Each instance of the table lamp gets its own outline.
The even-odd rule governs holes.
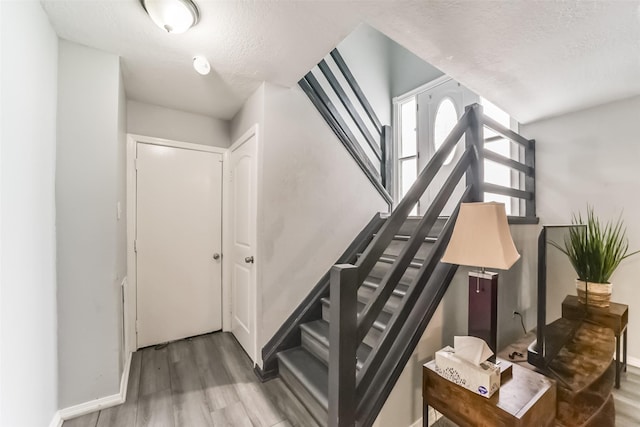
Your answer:
[[[508,270],[520,257],[513,242],[508,223],[504,203],[483,202],[481,203],[462,203],[449,244],[441,261],[445,263],[476,267],[481,270],[469,272],[469,301],[468,334],[485,340],[495,355],[497,348],[497,293],[498,273],[485,271],[485,268]]]

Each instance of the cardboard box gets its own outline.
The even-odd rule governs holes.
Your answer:
[[[478,366],[456,356],[454,349],[448,346],[436,352],[435,356],[436,368],[436,372],[441,376],[448,380],[466,388],[480,395],[488,398],[494,394],[500,387],[500,368],[496,365],[488,361],[483,362]]]

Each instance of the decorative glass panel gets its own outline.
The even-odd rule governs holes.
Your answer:
[[[436,113],[434,124],[434,144],[436,152],[441,147],[444,141],[456,124],[458,120],[458,117],[455,106],[451,99],[445,98],[440,104]],[[452,161],[455,154],[455,148],[445,160],[444,165],[448,164]]]

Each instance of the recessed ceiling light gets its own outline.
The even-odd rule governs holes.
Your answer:
[[[202,75],[206,75],[210,73],[211,68],[210,64],[207,59],[203,56],[195,56],[193,59],[193,66],[196,71],[200,74]]]
[[[167,32],[173,34],[184,33],[198,22],[199,16],[199,12],[195,3],[191,0],[140,0],[142,5],[155,24]]]

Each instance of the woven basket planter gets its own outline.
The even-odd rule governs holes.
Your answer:
[[[609,307],[611,298],[612,287],[612,283],[597,283],[587,282],[587,293],[585,293],[585,282],[576,279],[576,288],[579,302],[583,304],[588,303],[589,306],[600,307]]]

